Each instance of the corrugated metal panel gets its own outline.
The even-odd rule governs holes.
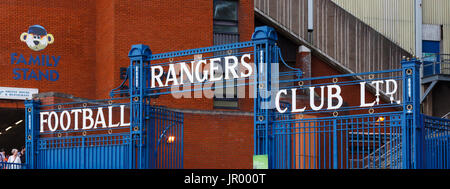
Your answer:
[[[213,40],[214,38],[214,45],[221,45],[226,44],[235,43],[239,42],[239,34],[235,34],[221,33],[214,33]]]
[[[424,0],[423,3],[423,23],[426,24],[433,24],[442,25],[443,27],[442,36],[443,34],[442,52],[446,54],[450,54],[450,1],[448,0],[435,0],[431,1],[429,0]]]
[[[336,60],[338,63],[354,72],[365,72],[400,68],[401,56],[410,56],[408,53],[378,32],[329,0],[314,0],[314,30],[313,45],[329,56]],[[294,34],[303,39],[307,39],[307,0],[254,0],[255,6],[257,11],[277,22],[277,24]]]
[[[389,39],[399,44],[402,48],[411,53],[415,53],[414,10],[414,0],[332,0],[332,1],[376,30],[384,35]]]
[[[336,64],[338,68],[342,68],[346,71],[358,73],[393,69],[397,69],[401,67],[400,61],[403,56],[411,56],[408,52],[374,29],[331,1],[329,0],[314,0],[314,22],[313,41],[311,45],[320,52],[312,52],[331,58],[331,64]],[[304,41],[308,38],[307,27],[307,0],[254,0],[255,8],[255,12],[270,22],[274,22],[274,26]],[[392,21],[383,23],[384,24],[393,24]],[[391,74],[388,76],[395,76]]]

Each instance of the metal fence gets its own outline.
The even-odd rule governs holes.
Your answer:
[[[448,168],[448,124],[450,120],[441,119],[424,116],[420,113],[420,67],[423,63],[425,71],[429,69],[426,64],[416,59],[405,59],[401,61],[402,69],[349,74],[325,76],[313,78],[273,81],[270,73],[257,73],[257,85],[268,86],[277,82],[289,83],[279,89],[294,89],[303,95],[291,94],[286,98],[305,98],[312,88],[330,85],[339,85],[343,91],[357,94],[363,90],[371,91],[377,98],[376,103],[369,106],[362,106],[344,104],[340,109],[310,110],[297,111],[291,114],[281,113],[273,109],[265,109],[257,105],[263,102],[269,103],[274,100],[258,94],[255,100],[255,155],[268,155],[269,168],[276,169],[402,169],[429,168]],[[277,54],[276,50],[265,50],[264,55],[254,58],[258,63],[258,67],[264,67],[267,62],[282,62],[282,58]],[[396,80],[399,95],[388,95],[387,91],[393,89],[392,85],[380,91],[374,89],[373,81]],[[446,66],[443,56],[432,64],[439,64],[439,69],[432,69],[430,74],[446,74]],[[269,38],[267,45],[261,48],[271,49],[275,42]],[[308,103],[292,101],[289,107],[303,105]],[[361,82],[369,83],[367,87],[356,88],[351,85],[361,85]],[[314,96],[323,97],[324,93],[313,92]],[[310,96],[309,100],[312,104],[317,102]],[[268,91],[260,90],[261,95]],[[362,99],[374,99],[361,96]],[[360,95],[349,95],[356,97]]]
[[[268,123],[268,127],[262,126],[257,127],[255,133],[257,139],[256,151],[269,154],[269,167],[279,169],[344,169],[385,168],[396,169],[403,168],[402,159],[403,125],[402,121],[404,116],[402,111],[404,104],[392,94],[392,98],[384,97],[388,102],[370,107],[364,107],[347,105],[335,110],[308,110],[298,113],[281,113],[274,111],[268,114],[274,118]],[[302,79],[292,85],[284,86],[279,89],[295,89],[302,92],[296,95],[298,99],[310,93],[310,87],[321,87],[332,84],[341,86],[342,90],[359,94],[359,86],[361,82],[367,82],[383,80],[395,80],[398,84],[399,92],[403,85],[402,69],[356,74],[350,74]],[[306,98],[306,101],[318,103],[317,101]],[[288,103],[285,107],[292,107],[292,103]],[[321,103],[325,103],[322,91],[322,98]],[[266,142],[268,143],[267,147],[261,144]],[[380,102],[384,98],[380,94]]]
[[[428,57],[423,57],[423,77],[427,77],[437,75],[450,75],[450,54],[434,54],[436,55],[426,56]]]
[[[37,168],[44,169],[104,169],[129,168],[127,163],[123,163],[130,161],[128,154],[130,140],[128,135],[126,134],[117,134],[105,136],[87,136],[65,137],[63,139],[57,138],[44,138],[39,140],[38,145]]]
[[[325,117],[317,119],[295,119],[288,121],[279,121],[274,125],[272,142],[274,158],[273,166],[277,168],[316,169],[331,169],[335,168],[342,169],[383,168],[401,168],[401,114],[385,114],[381,113],[368,116],[357,115],[340,118]],[[383,121],[378,120],[383,117]]]

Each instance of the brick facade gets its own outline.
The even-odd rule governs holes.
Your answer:
[[[6,0],[0,2],[0,21],[6,24],[0,30],[0,35],[7,41],[0,44],[0,59],[4,67],[0,71],[0,86],[7,87],[38,88],[40,92],[60,92],[83,98],[94,99],[108,98],[110,90],[118,86],[122,81],[119,76],[120,67],[129,66],[128,52],[133,44],[148,44],[154,54],[158,53],[202,47],[213,46],[213,1],[195,1],[175,0],[168,4],[166,0],[139,1],[121,0],[70,0],[65,1],[55,0],[25,1]],[[253,117],[248,115],[210,114],[206,113],[200,114],[186,113],[184,124],[184,168],[252,168],[253,142]],[[55,42],[42,51],[36,52],[32,51],[19,38],[21,33],[27,31],[29,26],[36,24],[42,25],[54,36]],[[212,99],[176,99],[168,96],[153,100],[152,104],[185,109],[214,111]],[[240,41],[249,41],[254,30],[253,0],[239,0],[239,25]],[[43,69],[54,69],[59,73],[59,81],[42,81],[14,79],[13,68]],[[61,57],[59,65],[54,68],[48,68],[44,66],[17,64],[11,64],[11,52],[26,56],[49,55]],[[317,57],[311,56],[311,77],[340,74]],[[225,110],[235,112],[251,112],[253,108],[253,99],[239,99],[239,110]],[[353,89],[343,89],[344,99],[349,99],[348,105],[357,105],[359,93],[355,93]],[[13,102],[0,100],[0,107],[15,107]],[[48,104],[61,101],[54,98],[47,98],[41,102]],[[372,94],[366,98],[373,100]]]

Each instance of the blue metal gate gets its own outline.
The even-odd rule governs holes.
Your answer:
[[[450,169],[450,140],[450,120],[446,119],[437,118],[429,116],[423,115],[424,130],[423,134],[424,140],[423,146],[424,150],[425,168],[434,169]]]
[[[72,110],[78,110],[92,108],[97,108],[97,114],[100,108],[106,111],[110,109],[112,114],[105,116],[105,120],[119,122],[118,118],[113,118],[111,115],[117,116],[118,112],[112,110],[120,108],[129,116],[130,112],[128,98],[116,99],[100,100],[81,102],[74,102],[45,105],[39,105],[37,101],[31,101],[27,103],[27,124],[26,135],[27,157],[29,168],[46,169],[120,169],[143,168],[183,168],[183,114],[178,112],[170,111],[163,107],[145,106],[148,110],[149,114],[146,115],[145,122],[142,129],[137,126],[110,126],[87,130],[76,129],[72,127],[67,129],[61,129],[50,131],[45,129],[40,131],[39,125],[40,114],[55,112],[55,115],[61,115]],[[76,120],[68,121],[72,123]]]
[[[165,107],[151,105],[149,101],[157,96],[148,90],[148,77],[149,72],[148,57],[151,53],[147,47],[142,45],[134,45],[129,53],[130,65],[127,71],[127,77],[119,87],[111,91],[111,99],[60,103],[55,104],[41,105],[39,100],[26,101],[26,140],[27,168],[48,169],[128,169],[159,168],[170,169],[183,168],[183,113],[173,111]],[[78,115],[82,113],[90,115],[91,121],[82,120]],[[90,128],[84,129],[87,122],[91,122]],[[113,98],[120,94],[128,97]],[[94,120],[94,115],[98,115],[95,119],[96,125],[91,125]],[[102,124],[97,129],[97,120]],[[78,124],[84,122],[82,130]],[[75,115],[75,118],[71,120],[71,115]],[[58,123],[62,128],[57,128]]]
[[[254,155],[268,155],[269,168],[279,169],[360,168],[448,168],[448,137],[449,121],[420,115],[420,104],[419,61],[415,59],[402,61],[401,69],[310,78],[302,78],[301,70],[287,65],[280,55],[280,50],[276,43],[277,35],[273,28],[265,26],[256,28],[251,41],[157,54],[153,54],[147,45],[133,45],[129,53],[130,65],[127,70],[127,78],[118,88],[111,90],[111,99],[43,105],[38,101],[26,101],[26,134],[27,164],[28,168],[183,168],[183,114],[164,107],[151,106],[152,99],[170,94],[180,94],[212,89],[243,86],[253,87],[254,107]],[[207,56],[199,58],[223,58],[227,56],[235,56],[241,58],[248,55],[254,62],[254,74],[247,78],[234,79],[232,86],[218,86],[209,81],[198,81],[191,83],[190,87],[173,90],[173,86],[151,86],[151,75],[160,73],[152,72],[152,66],[164,67],[162,75],[167,75],[166,70],[170,65],[196,61],[195,55]],[[280,106],[287,112],[281,113],[276,109],[276,96],[282,89],[307,94],[317,87],[322,90],[329,85],[340,86],[348,92],[355,92],[354,87],[366,82],[362,89],[376,90],[371,82],[389,80],[398,82],[399,95],[388,95],[384,92],[377,93],[378,100],[371,106],[355,106],[345,105],[338,109],[310,110],[291,112],[297,106],[296,102],[283,101]],[[110,110],[116,108],[128,115],[129,123],[116,127],[105,127],[89,130],[66,129],[41,132],[43,113],[48,116],[47,121],[51,123],[51,116],[62,118],[65,111],[83,111],[90,108],[96,108],[97,115],[101,108]],[[281,65],[289,71],[279,71]],[[113,98],[118,95],[127,97]],[[329,104],[333,105],[332,99]]]
[[[291,71],[280,72],[274,77],[270,69],[272,64],[280,62],[284,63],[276,46],[276,36],[271,28],[261,31],[267,43],[255,46],[255,53],[260,52],[260,56],[254,56],[258,68],[264,68],[267,72],[258,72],[256,76],[258,88],[255,102],[254,137],[254,155],[268,155],[269,168],[278,169],[370,169],[379,168],[383,169],[440,168],[447,168],[450,161],[448,140],[449,134],[450,120],[429,117],[420,113],[420,85],[419,74],[421,62],[416,59],[406,59],[402,60],[400,69],[309,78],[301,78],[301,71],[291,67]],[[377,101],[368,106],[344,105],[338,109],[292,111],[297,102],[284,102],[281,106],[286,112],[281,113],[271,106],[277,99],[274,95],[268,95],[270,86],[280,82],[279,92],[283,90],[292,90],[299,93],[289,94],[291,98],[299,94],[307,94],[322,89],[321,95],[314,95],[324,98],[323,87],[331,85],[338,86],[348,93],[357,93],[368,90],[376,93]],[[394,86],[385,84],[386,90],[376,91],[381,81],[397,82],[398,94],[390,96],[386,94],[387,90],[393,90]],[[291,74],[296,77],[289,79],[280,79],[285,74]],[[315,107],[317,102],[310,97],[310,101]],[[364,82],[363,87],[354,88]]]

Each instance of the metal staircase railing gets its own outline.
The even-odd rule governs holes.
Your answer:
[[[422,63],[423,61],[422,68],[422,76],[425,77],[436,75],[450,75],[450,54],[433,54],[422,58]]]
[[[402,144],[400,140],[399,142],[400,137],[397,137],[393,140],[391,140],[364,158],[365,166],[364,168],[379,169],[397,168],[401,168],[402,152],[401,154]]]

